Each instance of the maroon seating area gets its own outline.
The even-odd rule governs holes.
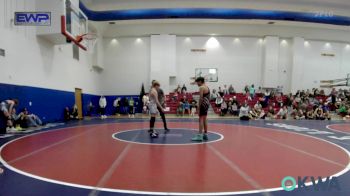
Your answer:
[[[198,95],[198,91],[193,93],[189,93],[181,94],[171,93],[168,95],[166,95],[166,103],[167,107],[170,107],[170,111],[166,113],[168,114],[176,114],[177,106],[178,106],[180,101],[186,98],[190,103],[193,99],[193,95]],[[247,100],[250,107],[253,108],[256,103],[259,99],[259,98],[265,96],[262,94],[257,93],[253,99],[249,101],[248,100],[247,95],[242,93],[237,93],[235,94],[229,94],[224,96],[224,100],[227,101],[235,96],[236,96],[237,100],[240,104]],[[273,97],[269,99],[268,106],[273,105],[274,102],[275,104],[274,108],[276,112],[280,109],[279,105],[276,99],[276,97]],[[220,108],[215,107],[215,101],[211,101],[211,104],[213,109],[216,114],[220,114]],[[315,98],[324,102],[325,102],[328,97],[326,96],[319,96]],[[283,102],[284,104],[287,98],[284,94],[282,97]],[[268,107],[267,106],[265,109],[264,107],[265,113],[268,109]]]

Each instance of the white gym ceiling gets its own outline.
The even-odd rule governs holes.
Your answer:
[[[147,36],[151,34],[172,34],[188,36],[194,35],[198,36],[205,35],[240,36],[253,36],[278,35],[284,37],[289,37],[298,36],[315,39],[347,41],[350,40],[350,27],[302,22],[280,21],[274,21],[274,25],[268,25],[268,20],[236,20],[202,19],[159,19],[155,20],[137,20],[115,21],[112,25],[108,22],[97,22],[103,36],[106,37],[139,36]],[[307,12],[316,13],[320,12],[335,15],[350,16],[350,0],[81,0],[87,8],[96,11],[119,10],[137,9],[158,8],[228,8],[249,9],[272,10]]]
[[[350,16],[350,0],[83,0],[83,1],[87,7],[93,10],[103,11],[108,10],[140,9],[141,8],[235,8],[254,9],[277,10],[293,11],[308,12],[316,12],[320,11],[333,12],[334,14],[341,15]]]

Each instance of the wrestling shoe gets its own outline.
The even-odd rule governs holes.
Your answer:
[[[203,135],[203,140],[206,141],[208,141],[208,135],[206,134]]]
[[[200,142],[204,141],[203,140],[203,135],[202,134],[198,134],[190,140]]]
[[[151,138],[158,138],[158,133],[157,132],[154,132],[150,133]]]

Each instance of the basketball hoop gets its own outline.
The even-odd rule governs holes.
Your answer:
[[[79,43],[84,42],[83,45],[86,45],[87,49],[87,50],[89,53],[93,53],[95,45],[97,42],[97,34],[93,33],[88,33],[84,34],[76,36],[76,41]]]

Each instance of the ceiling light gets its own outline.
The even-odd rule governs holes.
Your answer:
[[[218,41],[215,37],[211,37],[211,39],[210,37],[206,43],[206,47],[209,48],[215,48],[219,47],[220,43]]]

